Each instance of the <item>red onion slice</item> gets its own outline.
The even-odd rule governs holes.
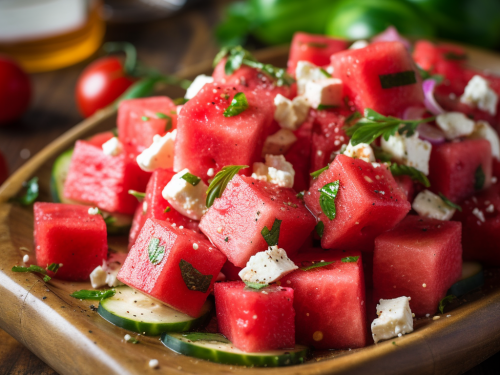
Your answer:
[[[437,82],[433,79],[428,79],[423,81],[424,101],[424,105],[429,111],[435,115],[443,114],[445,111],[436,101],[434,97],[434,89]]]
[[[398,41],[402,43],[409,50],[411,46],[409,41],[401,36],[398,32],[396,28],[393,26],[389,26],[386,30],[372,38],[372,42],[383,42]]]
[[[420,139],[430,142],[433,145],[438,145],[443,143],[446,141],[444,133],[438,128],[427,123],[418,124],[417,131]]]

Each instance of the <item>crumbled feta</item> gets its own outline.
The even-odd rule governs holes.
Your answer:
[[[413,202],[412,207],[420,216],[422,216],[445,221],[446,220],[450,220],[455,212],[455,209],[449,206],[437,195],[428,190],[424,190],[415,197]]]
[[[352,158],[360,159],[370,163],[375,162],[375,158],[373,150],[369,144],[364,143],[360,143],[353,147],[350,141],[343,154]]]
[[[116,156],[120,154],[121,153],[123,149],[123,145],[122,144],[117,137],[113,137],[103,144],[102,145],[102,149],[105,155]]]
[[[486,207],[485,212],[489,213],[493,213],[495,209],[495,206],[492,204],[490,204]]]
[[[95,215],[99,214],[99,209],[96,207],[90,207],[88,210],[88,214],[91,215]]]
[[[436,122],[439,127],[444,133],[447,140],[452,140],[456,138],[470,135],[474,129],[474,122],[470,119],[464,114],[460,112],[445,112],[447,113],[439,114],[436,118]]]
[[[213,77],[205,75],[201,74],[203,75],[198,75],[193,81],[187,90],[185,95],[184,98],[189,100],[196,96],[198,92],[202,89],[204,85],[208,83],[212,83],[214,81]]]
[[[359,49],[367,47],[369,44],[369,42],[365,40],[357,40],[348,48],[351,49]]]
[[[206,204],[206,192],[208,187],[202,180],[195,186],[194,186],[182,178],[183,174],[190,173],[189,169],[184,169],[173,176],[170,182],[165,187],[162,193],[163,198],[167,200],[174,209],[183,215],[188,217],[193,220],[200,220],[207,209]]]
[[[94,289],[96,289],[105,286],[106,284],[107,273],[106,272],[103,268],[102,266],[98,266],[91,272],[90,277],[91,284]]]
[[[268,154],[276,155],[285,154],[290,148],[297,140],[297,138],[291,130],[287,129],[280,129],[279,131],[267,137],[264,143],[262,154],[263,157]]]
[[[387,142],[382,136],[381,141],[381,146],[384,151],[392,155],[393,158],[398,162],[415,168],[423,173],[423,174],[428,175],[429,171],[429,163],[432,146],[431,142],[419,139],[417,131],[412,137],[406,137],[397,133],[393,136],[390,136]]]
[[[244,281],[269,284],[277,280],[298,268],[288,257],[286,251],[276,246],[270,246],[268,250],[259,252],[255,255],[251,256],[245,267],[239,273],[240,278]]]
[[[29,257],[28,253],[27,255],[26,253],[23,257],[23,261],[24,263],[28,263],[30,258]]]
[[[158,368],[159,366],[159,361],[156,359],[151,359],[149,362],[149,367],[152,368]]]
[[[316,108],[320,105],[330,105],[334,106],[342,104],[342,91],[343,85],[341,80],[336,78],[327,78],[314,81],[307,81],[305,87],[305,91],[304,95],[311,107]]]
[[[485,221],[485,217],[483,212],[476,207],[476,208],[473,209],[472,214],[476,216],[480,221],[484,223]]]
[[[126,254],[119,253],[110,255],[109,259],[103,261],[103,265],[95,268],[90,275],[91,284],[93,288],[99,288],[104,286],[115,287],[123,284],[116,278],[120,270],[126,256]]]
[[[491,146],[492,156],[500,160],[500,140],[498,134],[487,122],[483,121],[479,121],[475,123],[474,129],[472,133],[468,138],[473,139],[485,139],[489,141]]]
[[[270,182],[282,187],[293,188],[295,172],[291,163],[287,162],[283,155],[265,155],[265,164],[259,162],[253,164],[253,170],[252,177],[261,180]]]
[[[215,173],[214,168],[209,168],[207,171],[207,176],[209,177],[213,177]]]
[[[473,107],[477,107],[482,110],[489,112],[492,116],[496,115],[497,110],[498,96],[494,90],[490,86],[488,81],[484,78],[478,75],[474,75],[468,83],[464,91],[464,94],[460,97],[460,101]]]
[[[375,343],[395,337],[409,333],[413,332],[413,322],[412,313],[409,304],[409,298],[404,296],[398,298],[385,300],[380,298],[380,302],[377,306],[377,313],[378,317],[371,323],[372,336]]]
[[[301,96],[296,97],[292,100],[289,99],[280,94],[277,94],[274,100],[275,107],[274,118],[282,128],[293,130],[295,130],[306,120],[309,109],[309,105],[307,100]]]
[[[320,80],[326,78],[324,74],[321,72],[320,68],[313,64],[307,61],[298,61],[295,72],[297,83],[297,87],[298,95],[304,94],[307,82],[312,81]]]
[[[151,172],[158,168],[170,168],[173,166],[174,152],[174,148],[177,130],[175,128],[173,131],[169,132],[162,137],[156,134],[153,138],[153,142],[150,146],[137,156],[136,160],[139,166],[142,170]]]

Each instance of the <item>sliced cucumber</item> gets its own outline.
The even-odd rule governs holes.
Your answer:
[[[64,197],[63,191],[73,152],[73,148],[62,153],[55,161],[52,170],[50,189],[53,201],[57,203],[82,204],[81,203]],[[105,217],[111,216],[113,218],[107,222],[107,233],[113,235],[124,234],[128,233],[134,216],[114,213],[112,214],[102,211]]]
[[[163,333],[161,339],[163,344],[172,350],[178,353],[218,363],[247,366],[264,367],[273,367],[284,366],[303,363],[306,359],[309,351],[307,347],[298,345],[293,350],[278,350],[253,353],[247,353],[235,348],[231,343],[220,334],[198,333]]]
[[[462,275],[460,280],[451,286],[448,293],[459,297],[470,292],[475,289],[481,287],[484,283],[484,275],[482,265],[476,262],[463,262],[462,269]]]
[[[212,306],[211,302],[207,301],[203,307],[201,316],[198,318],[191,317],[174,309],[162,304],[151,298],[142,294],[127,286],[115,287],[116,293],[114,296],[101,301],[97,312],[106,320],[122,328],[146,335],[155,336],[159,335],[164,332],[184,332],[199,327],[209,319]]]

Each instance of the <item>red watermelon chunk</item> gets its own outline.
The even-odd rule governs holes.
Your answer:
[[[335,263],[306,271],[299,269],[281,279],[280,284],[294,289],[294,300],[296,335],[297,343],[313,347],[317,349],[347,349],[364,347],[367,343],[366,306],[363,270],[361,259],[359,252],[324,251],[319,248],[310,253],[300,254],[292,260],[300,267],[306,267],[316,262],[324,261]],[[353,262],[342,262],[341,259],[349,256],[360,257]]]
[[[331,38],[323,35],[310,34],[302,32],[295,32],[290,49],[289,57],[287,65],[287,69],[290,74],[295,75],[295,71],[298,61],[307,61],[312,63],[317,66],[325,66],[329,64],[331,55],[337,52],[345,50],[348,48],[349,44],[346,40]]]
[[[243,269],[240,267],[234,266],[230,261],[226,261],[221,271],[225,276],[227,281],[240,281],[241,279],[239,276],[239,272]]]
[[[476,172],[480,166],[484,174],[484,184],[483,188],[487,188],[491,185],[492,165],[492,161],[491,148],[488,140],[481,139],[476,140],[467,140],[460,142],[445,143],[437,146],[433,146],[429,164],[429,173],[428,177],[431,184],[430,189],[436,193],[442,193],[449,199],[454,202],[459,202],[463,199],[472,196],[476,190],[481,190],[479,184],[475,189],[476,179]]]
[[[297,252],[314,228],[315,220],[301,200],[297,198],[294,190],[287,188],[283,188],[271,183],[254,179],[250,177],[236,175],[227,186],[220,198],[216,200],[203,217],[200,223],[200,229],[212,242],[218,249],[224,253],[233,264],[239,267],[245,267],[250,257],[258,252],[266,250],[268,245],[261,233],[264,227],[271,229],[276,219],[281,220],[278,246],[283,248],[290,257]]]
[[[108,132],[104,132],[96,134],[88,139],[88,142],[96,146],[101,147],[106,142],[115,136],[113,132],[111,131],[106,131]]]
[[[295,314],[293,306],[294,298],[294,289],[277,286],[272,286],[259,290],[248,290],[243,282],[237,281],[220,283],[215,284],[215,296],[217,319],[219,331],[231,341],[236,348],[248,352],[257,352],[270,350],[295,348]]]
[[[105,211],[127,214],[133,214],[138,203],[136,198],[128,193],[129,190],[144,191],[151,174],[140,169],[132,155],[123,152],[117,156],[105,155],[101,148],[84,141],[77,141],[75,147],[64,189],[64,197],[87,204],[94,205]]]
[[[404,296],[411,297],[410,306],[413,313],[417,316],[423,316],[427,314],[434,314],[437,310],[439,301],[445,296],[448,289],[461,277],[462,259],[461,232],[462,227],[459,222],[445,221],[409,215],[394,229],[380,236],[375,240],[374,263],[374,291],[376,299],[390,299]]]
[[[162,96],[156,97],[131,99],[121,102],[118,111],[118,119],[117,119],[119,139],[129,151],[135,154],[139,154],[153,143],[153,139],[154,135],[165,135],[167,131],[175,129],[177,125],[177,113],[176,106],[170,98]]]
[[[409,107],[421,104],[424,98],[420,76],[410,54],[401,42],[381,42],[372,44],[365,48],[340,52],[333,55],[331,59],[331,64],[334,70],[333,76],[342,80],[344,85],[344,92],[361,113],[366,108],[370,108],[384,115],[394,115],[401,117],[404,111]],[[383,89],[379,75],[392,75],[404,72],[414,72],[416,83]]]
[[[53,277],[66,280],[79,281],[88,279],[91,272],[98,266],[102,265],[107,256],[107,248],[106,225],[101,215],[92,215],[88,213],[89,207],[79,205],[37,202],[34,206],[34,235],[37,263],[40,267],[44,268],[53,263],[64,264]]]
[[[199,316],[203,304],[210,293],[222,267],[227,258],[215,248],[203,235],[186,228],[182,229],[167,222],[153,219],[148,219],[128,255],[118,275],[119,280],[135,289],[193,317]],[[151,260],[151,249],[163,250],[164,255],[156,258],[154,264]]]
[[[413,181],[410,177],[406,175],[401,175],[403,176],[399,176],[395,177],[395,180],[398,185],[402,191],[403,191],[409,202],[412,202],[415,194],[415,190]]]
[[[403,219],[410,209],[410,204],[385,165],[376,168],[371,164],[359,159],[354,159],[341,154],[330,164],[329,169],[325,171],[312,183],[311,187],[304,197],[307,206],[318,219],[324,223],[324,232],[321,241],[321,246],[326,249],[353,250],[372,251],[375,237],[392,228]],[[320,189],[327,184],[339,181],[340,185],[335,201],[336,211],[336,217],[331,221],[322,211],[320,205]]]
[[[276,132],[280,128],[273,120],[274,113],[273,98],[269,92],[261,90],[252,91],[242,86],[233,86],[214,83],[205,85],[195,97],[185,104],[179,116],[176,142],[175,147],[174,170],[179,171],[185,168],[189,169],[191,173],[205,180],[209,178],[207,171],[212,168],[217,172],[227,165],[250,165],[261,160],[261,152],[266,137]],[[236,92],[244,92],[250,107],[240,114],[230,117],[224,117],[223,113],[230,104]],[[248,173],[249,169],[243,172]]]
[[[294,184],[293,188],[297,191],[303,191],[309,189],[310,174],[309,176],[310,165],[311,143],[313,118],[310,115],[308,118],[294,133],[297,139],[296,141],[284,156],[287,161],[291,163],[295,171]]]

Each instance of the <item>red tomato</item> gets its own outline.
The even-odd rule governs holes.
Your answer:
[[[0,151],[0,185],[6,180],[9,174],[8,175],[8,170],[6,162],[2,153]]]
[[[0,126],[17,119],[24,113],[29,104],[31,96],[31,85],[29,77],[15,61],[3,55],[0,55]]]
[[[78,107],[81,114],[85,117],[89,117],[98,110],[105,107],[110,104],[115,100],[131,85],[135,82],[135,78],[126,76],[121,60],[116,57],[111,56],[99,59],[92,63],[84,70],[79,78],[76,88],[76,98]]]

